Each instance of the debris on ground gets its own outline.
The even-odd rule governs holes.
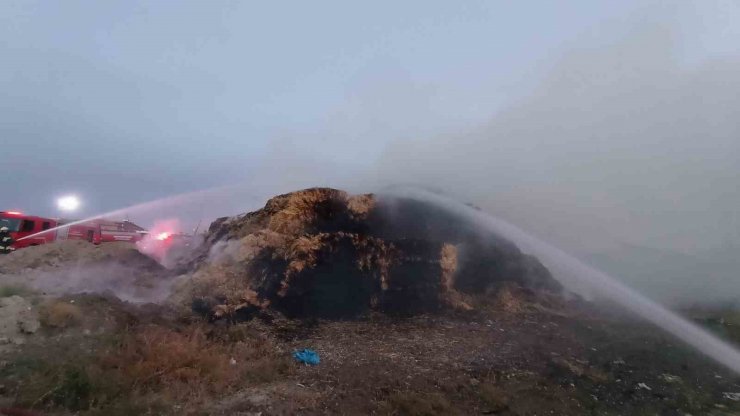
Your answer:
[[[317,365],[320,363],[320,359],[319,355],[316,351],[309,349],[304,348],[304,349],[297,351],[293,352],[293,357],[300,363],[311,365]]]
[[[736,401],[740,401],[740,392],[724,392],[723,395],[723,397],[729,400]]]
[[[660,378],[666,382],[669,383],[676,383],[681,382],[681,378],[677,376],[665,373],[663,373]]]

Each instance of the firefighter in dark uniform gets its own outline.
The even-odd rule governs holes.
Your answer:
[[[11,236],[8,228],[3,226],[4,227],[0,227],[0,254],[7,254],[11,253],[14,249],[12,246],[13,242],[14,242]]]

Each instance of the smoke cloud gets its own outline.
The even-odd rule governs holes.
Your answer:
[[[673,33],[659,28],[646,28],[612,45],[578,46],[562,57],[534,93],[498,113],[484,126],[453,136],[399,141],[388,147],[378,167],[381,182],[416,184],[447,193],[505,218],[621,277],[660,300],[680,302],[721,298],[740,291],[740,262],[734,259],[740,244],[740,187],[740,94],[740,60],[716,59],[691,66],[681,62]]]
[[[427,128],[414,130],[398,118],[409,112],[415,123],[434,123],[427,90],[411,88],[401,89],[412,98],[384,101],[386,105],[363,105],[378,101],[377,90],[354,98],[355,106],[330,118],[328,128],[312,132],[296,132],[274,141],[264,159],[249,168],[256,174],[240,184],[188,194],[124,210],[155,218],[177,213],[188,228],[220,216],[257,209],[272,195],[312,186],[332,186],[355,192],[381,191],[391,185],[410,184],[439,191],[499,216],[605,270],[652,297],[671,304],[725,299],[740,291],[737,275],[740,265],[735,255],[740,245],[740,192],[737,186],[740,167],[740,60],[724,57],[688,62],[683,58],[677,28],[648,21],[623,36],[600,37],[598,41],[577,43],[553,61],[550,69],[535,85],[491,116],[487,123],[455,133],[432,134]],[[372,137],[374,131],[384,150],[376,155],[366,148]]]
[[[387,182],[397,180],[437,186],[539,228],[551,227],[554,238],[580,250],[617,243],[653,244],[690,253],[737,238],[737,210],[740,194],[736,185],[740,172],[740,95],[740,61],[713,61],[689,68],[677,62],[671,37],[662,31],[643,31],[616,45],[575,50],[563,57],[535,93],[518,104],[498,113],[488,125],[457,136],[397,142],[386,151],[379,170]]]
[[[412,123],[439,126],[427,90],[408,87],[400,90],[416,98],[386,99],[381,107],[375,90],[366,94],[369,113],[354,119],[375,120],[376,139],[386,144],[377,158],[365,150],[373,128],[338,117],[328,129],[274,142],[271,152],[256,169],[260,178],[243,187],[250,190],[252,208],[271,195],[310,186],[333,186],[356,192],[380,191],[392,185],[409,184],[445,193],[505,219],[603,269],[657,300],[674,304],[733,299],[740,290],[738,251],[740,244],[740,108],[740,59],[733,55],[687,60],[680,26],[649,17],[635,22],[625,35],[623,26],[602,28],[594,40],[578,41],[553,60],[544,75],[482,123],[451,133],[442,128],[435,134],[426,129],[404,129],[398,115],[411,114]],[[359,144],[359,155],[342,156],[352,144]],[[360,104],[350,111],[363,112]]]

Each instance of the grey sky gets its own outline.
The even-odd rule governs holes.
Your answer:
[[[496,115],[490,123],[456,135],[402,142],[387,149],[384,174],[418,183],[432,183],[522,223],[538,228],[580,250],[595,250],[618,243],[644,244],[693,253],[739,238],[740,169],[740,60],[714,59],[688,64],[681,58],[680,39],[673,29],[649,24],[611,45],[585,43],[564,56],[532,94]]]
[[[55,216],[54,197],[71,192],[81,195],[88,215],[168,195],[242,181],[252,185],[259,197],[299,186],[330,184],[367,190],[393,182],[414,182],[444,188],[581,252],[625,242],[699,253],[722,244],[738,225],[736,180],[740,177],[738,122],[738,59],[740,55],[740,6],[734,1],[678,2],[623,1],[519,2],[243,2],[163,1],[159,2],[0,1],[0,141],[5,174],[0,177],[0,207]],[[212,214],[249,208],[248,202],[212,200]]]

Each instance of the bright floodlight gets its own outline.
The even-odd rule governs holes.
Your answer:
[[[79,199],[75,196],[65,196],[58,199],[57,202],[58,208],[63,211],[75,211],[79,207],[80,203]]]

